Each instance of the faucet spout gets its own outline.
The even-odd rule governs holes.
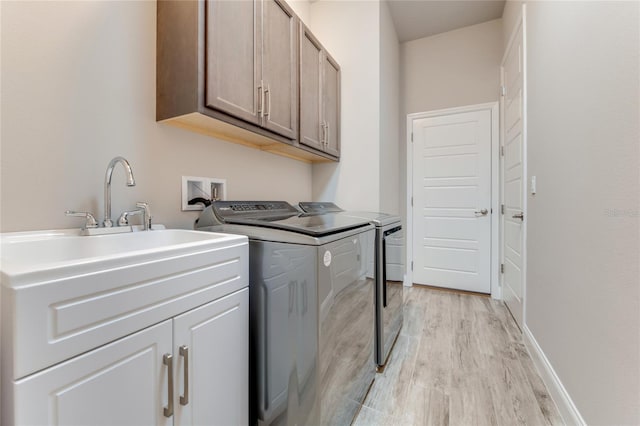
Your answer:
[[[127,186],[135,186],[135,181],[130,163],[124,158],[119,156],[112,159],[109,163],[105,174],[104,191],[104,219],[103,223],[104,227],[112,227],[113,223],[111,219],[111,181],[114,168],[118,164],[122,164],[125,170],[126,176],[126,182]]]

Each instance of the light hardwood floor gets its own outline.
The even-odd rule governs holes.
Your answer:
[[[562,420],[531,360],[521,340],[521,334],[503,303],[482,296],[445,291],[418,286],[405,289],[404,325],[385,371],[378,375],[354,424],[358,426],[387,425],[562,425]]]

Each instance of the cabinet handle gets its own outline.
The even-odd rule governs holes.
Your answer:
[[[324,127],[324,123],[322,121],[319,125],[320,129],[320,144],[323,145],[324,145],[325,131]]]
[[[268,83],[264,92],[266,99],[264,116],[266,117],[270,117],[271,105],[271,97],[270,86]]]
[[[168,384],[168,405],[164,408],[163,412],[165,417],[170,417],[173,415],[174,411],[173,401],[174,397],[173,388],[173,355],[166,353],[163,357],[163,364],[167,366]]]
[[[183,396],[180,396],[180,404],[184,406],[189,403],[189,351],[188,346],[184,345],[179,347],[179,354],[183,357],[183,361],[184,387]]]
[[[263,117],[264,97],[264,95],[263,84],[261,80],[259,87],[258,85],[258,113],[259,117]]]

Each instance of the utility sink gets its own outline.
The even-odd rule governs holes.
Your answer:
[[[0,234],[0,298],[2,333],[3,374],[18,379],[39,370],[196,307],[248,285],[248,242],[246,236],[185,230],[167,229],[83,237],[77,229]]]
[[[0,259],[0,268],[3,286],[8,283],[17,284],[22,280],[22,276],[45,272],[49,277],[78,272],[91,272],[92,269],[107,265],[113,267],[119,264],[130,264],[157,256],[185,254],[203,247],[220,244],[236,237],[232,235],[174,229],[163,229],[150,231],[94,236],[81,236],[79,230],[58,230],[3,234],[1,238]]]

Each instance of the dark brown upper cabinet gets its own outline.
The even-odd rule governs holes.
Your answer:
[[[318,92],[317,102],[321,111],[322,123],[326,123],[318,145],[300,144],[300,95],[299,90],[300,20],[284,0],[246,0],[240,1],[218,0],[191,1],[177,0],[157,0],[157,80],[156,119],[182,128],[309,162],[336,160],[339,154],[339,103]],[[331,74],[323,63],[330,57],[323,52],[318,58],[317,72],[324,77],[318,83],[325,85],[324,74]],[[339,92],[339,67],[331,60],[335,75],[328,78]]]
[[[322,46],[305,25],[301,23],[300,34],[300,130],[299,143],[338,158],[340,154],[340,67]]]
[[[289,139],[297,139],[297,17],[284,2],[277,0],[238,1],[206,1],[206,106],[259,125]]]

